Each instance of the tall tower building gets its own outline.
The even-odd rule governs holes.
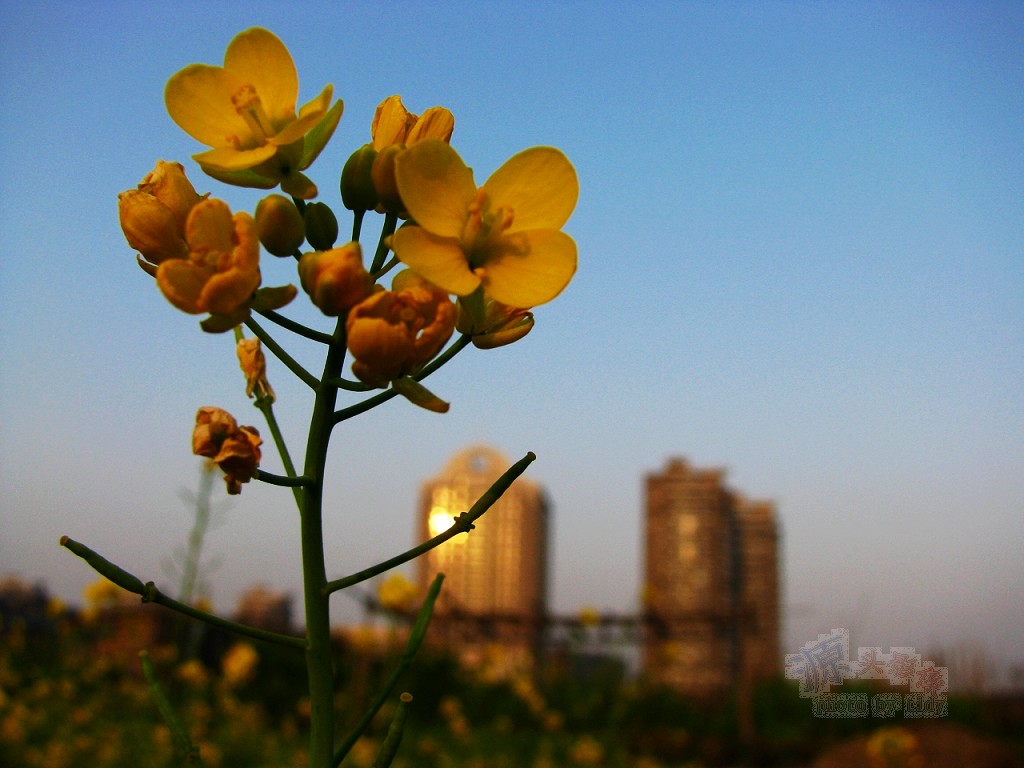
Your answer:
[[[720,696],[736,685],[743,675],[749,680],[774,674],[781,660],[778,654],[778,582],[774,515],[771,503],[744,501],[725,486],[722,469],[694,469],[681,459],[671,459],[663,471],[646,476],[645,560],[645,616],[648,631],[643,651],[643,665],[648,678],[695,696]]]
[[[781,660],[779,640],[780,634],[780,567],[778,553],[778,527],[774,504],[770,502],[737,499],[741,560],[742,586],[740,598],[746,620],[741,633],[741,662],[750,680],[754,681],[777,676]]]
[[[418,583],[424,590],[439,572],[446,576],[428,636],[459,650],[465,664],[476,665],[486,662],[511,670],[531,665],[540,640],[547,603],[548,504],[540,487],[521,476],[466,534],[460,534],[417,560]],[[467,510],[512,463],[501,453],[485,446],[474,446],[455,455],[438,476],[422,484],[416,539],[423,540],[450,528],[454,517]]]

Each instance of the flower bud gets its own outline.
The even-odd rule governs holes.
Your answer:
[[[184,237],[186,221],[191,210],[205,196],[200,196],[185,176],[183,167],[179,164],[159,160],[154,170],[145,177],[135,190],[126,191],[118,196],[120,222],[129,245],[141,253],[146,260],[153,264],[159,264],[170,258],[186,258],[189,250]]]
[[[492,349],[518,341],[530,332],[534,325],[534,316],[529,310],[516,308],[505,305],[484,296],[480,290],[469,296],[461,298],[458,303],[458,315],[456,326],[458,332],[471,335],[473,345],[480,349]]]
[[[341,177],[340,188],[343,203],[347,209],[355,211],[365,211],[374,210],[378,203],[377,193],[373,183],[371,171],[378,153],[371,144],[366,144],[352,154],[344,166]]]
[[[454,128],[454,115],[447,109],[439,106],[435,106],[426,110],[416,121],[408,133],[405,143],[410,146],[424,139],[431,138],[450,143]]]
[[[399,214],[404,213],[404,207],[398,189],[395,174],[395,161],[398,155],[406,149],[403,145],[391,145],[379,151],[372,164],[371,176],[378,200],[377,211]]]
[[[373,285],[372,279],[363,266],[359,242],[351,242],[343,246],[325,251],[304,254],[298,264],[301,285],[316,306],[327,316],[338,316],[347,313],[350,308],[361,302],[371,294]]]
[[[306,205],[303,216],[305,228],[306,239],[312,247],[318,251],[326,251],[332,248],[337,239],[339,230],[337,220],[332,210],[325,203],[315,202]]]
[[[416,115],[409,112],[404,106],[399,95],[394,95],[384,100],[376,109],[371,126],[372,145],[374,149],[379,151],[385,147],[393,145],[406,143],[406,136],[417,120]]]
[[[276,396],[267,378],[265,356],[262,351],[260,339],[256,338],[242,338],[236,342],[236,352],[241,369],[246,378],[246,393],[249,398],[255,397],[258,404],[261,400],[274,403]]]
[[[272,194],[262,199],[256,207],[254,218],[259,239],[265,249],[274,256],[285,257],[294,255],[305,241],[305,230],[303,217],[293,202],[282,195]]]

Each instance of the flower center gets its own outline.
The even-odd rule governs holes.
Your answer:
[[[253,85],[245,84],[232,97],[232,103],[238,113],[245,121],[255,136],[263,142],[275,133],[274,129],[269,117],[262,106],[261,101]]]
[[[495,251],[498,242],[513,223],[515,210],[503,206],[491,210],[485,191],[482,187],[477,192],[475,199],[469,204],[468,211],[469,215],[462,236],[462,241],[468,252],[471,269],[481,267],[490,255]]]

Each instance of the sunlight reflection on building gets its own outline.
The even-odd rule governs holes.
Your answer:
[[[526,478],[520,477],[467,535],[459,535],[417,560],[417,581],[423,591],[439,571],[446,576],[428,638],[455,651],[466,665],[487,668],[498,677],[533,665],[543,629],[547,597],[548,503],[540,487]],[[484,446],[474,446],[456,454],[437,476],[422,485],[417,528],[418,541],[449,529],[455,516],[467,510],[512,463],[498,451]]]

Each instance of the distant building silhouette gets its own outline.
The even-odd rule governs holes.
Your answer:
[[[547,605],[548,505],[541,488],[521,476],[467,534],[460,534],[417,560],[417,582],[424,591],[439,571],[446,575],[427,640],[444,644],[458,653],[464,663],[474,666],[486,664],[507,672],[532,665],[540,642]],[[512,463],[501,453],[486,446],[474,446],[455,455],[439,474],[422,485],[416,539],[425,540],[451,527],[454,517],[467,510]]]
[[[648,679],[696,696],[719,696],[736,686],[776,675],[781,664],[779,653],[779,591],[776,519],[771,502],[746,500],[726,487],[722,469],[692,469],[683,459],[671,459],[664,470],[646,477],[645,562],[644,605],[647,633],[643,649],[643,670]]]

